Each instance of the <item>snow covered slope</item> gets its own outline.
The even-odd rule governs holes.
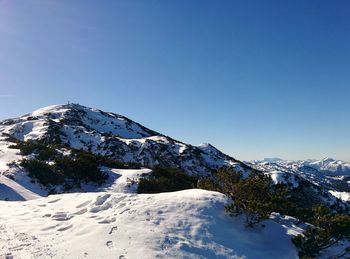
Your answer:
[[[42,258],[178,258],[297,258],[297,253],[290,239],[292,233],[297,234],[301,230],[292,224],[288,228],[272,221],[266,221],[266,228],[256,229],[245,229],[243,221],[239,218],[232,218],[224,213],[224,206],[227,200],[222,194],[195,189],[179,192],[156,194],[87,193],[54,195],[49,197],[25,202],[0,202],[0,258],[4,258],[6,254],[12,255],[15,259]]]
[[[69,104],[65,105],[55,105],[40,109],[21,117],[7,120],[0,123],[0,135],[5,142],[4,138],[10,136],[22,141],[35,140],[40,140],[46,143],[57,143],[64,144],[76,149],[81,149],[105,156],[110,156],[120,161],[129,162],[135,162],[147,167],[151,167],[156,165],[160,165],[168,167],[179,168],[191,174],[209,174],[212,169],[225,165],[234,167],[238,170],[243,171],[245,166],[240,162],[229,156],[224,154],[210,145],[194,146],[177,141],[171,138],[149,129],[123,116],[116,114],[82,106],[77,104]]]
[[[21,200],[30,200],[39,198],[41,196],[33,192],[11,179],[5,176],[1,175],[0,176],[0,200],[16,201]]]
[[[255,160],[248,163],[255,168],[270,175],[277,182],[288,183],[296,188],[300,181],[308,182],[330,193],[335,197],[340,199],[346,202],[350,202],[349,198],[350,196],[350,165],[348,162],[326,158],[318,161],[314,160],[290,161],[279,159],[273,159]]]

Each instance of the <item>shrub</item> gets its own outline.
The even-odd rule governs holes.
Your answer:
[[[38,182],[46,186],[49,185],[58,185],[63,183],[64,181],[64,176],[58,172],[54,171],[51,166],[44,162],[37,160],[22,160],[21,165],[22,166],[28,171],[30,177],[32,177],[38,180]]]
[[[198,178],[194,177],[195,176],[190,176],[183,172],[176,169],[174,169],[157,167],[152,170],[150,174],[140,179],[138,188],[137,193],[155,193],[176,191],[195,188]]]
[[[347,214],[337,214],[333,213],[327,208],[323,206],[317,206],[312,209],[313,215],[312,225],[305,230],[304,235],[299,235],[293,238],[293,242],[295,246],[299,249],[299,254],[300,258],[313,258],[317,256],[321,251],[328,248],[343,239],[350,239],[350,216]],[[343,255],[349,254],[349,250],[345,250]]]
[[[247,179],[243,179],[236,184],[232,188],[232,194],[229,195],[233,198],[233,203],[227,206],[228,211],[235,215],[244,214],[245,216],[247,226],[251,227],[265,219],[268,219],[270,215],[273,212],[272,207],[273,194],[271,191],[271,183],[268,178],[262,175],[250,175]]]
[[[39,141],[35,141],[30,140],[26,141],[19,142],[14,145],[9,146],[9,148],[20,149],[20,154],[24,156],[26,156],[34,153],[35,154],[37,159],[45,161],[46,160],[53,159],[57,154],[56,150],[51,146],[47,145],[44,144]]]
[[[292,211],[293,205],[287,201],[287,190],[282,186],[274,185],[269,177],[261,173],[254,171],[253,170],[247,178],[243,179],[241,174],[232,168],[224,167],[213,173],[212,177],[203,179],[198,182],[198,187],[223,193],[227,195],[233,202],[225,207],[233,215],[244,215],[246,220],[246,225],[251,227],[265,219],[268,219],[270,214],[274,211],[281,212]]]
[[[19,141],[18,139],[11,135],[7,133],[2,133],[3,136],[5,136],[5,140],[9,142],[16,143],[20,142]],[[6,123],[4,124],[4,122],[2,122],[3,125],[6,125]],[[12,122],[9,123],[12,124]]]
[[[80,182],[88,182],[103,183],[108,177],[108,175],[102,172],[99,167],[101,166],[100,157],[88,153],[80,152],[74,157],[64,156],[55,156],[52,166],[38,159],[44,153],[39,153],[38,158],[29,160],[22,160],[21,164],[28,172],[30,176],[38,180],[42,184],[46,186],[49,185],[57,185],[65,183],[66,185],[65,189],[69,189],[75,186],[80,186]]]
[[[65,156],[60,157],[55,159],[55,163],[53,166],[54,170],[61,173],[66,177],[74,181],[75,185],[79,186],[81,182],[92,182],[101,183],[105,181],[108,176],[102,172],[99,168],[100,164],[97,157],[93,155],[86,153],[80,153],[75,159]]]

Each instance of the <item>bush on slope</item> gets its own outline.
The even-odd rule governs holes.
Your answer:
[[[82,150],[70,149],[66,156],[60,149],[67,149],[63,145],[55,144],[47,145],[41,141],[32,141],[18,141],[9,148],[19,149],[22,156],[30,156],[30,159],[23,159],[20,163],[21,166],[28,171],[28,175],[36,180],[41,184],[48,187],[52,187],[63,184],[66,191],[67,191],[74,187],[80,187],[81,183],[93,182],[98,184],[102,184],[108,178],[107,174],[102,172],[100,168],[101,166],[105,166],[113,168],[126,169],[128,168],[137,169],[141,167],[136,164],[129,164],[120,162],[106,157],[93,154]]]
[[[314,207],[302,207],[299,202],[295,202],[295,197],[291,196],[291,191],[285,186],[280,184],[274,185],[270,178],[264,175],[253,172],[246,178],[242,179],[240,174],[229,168],[222,168],[215,172],[212,177],[199,181],[198,187],[221,192],[227,195],[233,201],[225,208],[234,215],[244,214],[246,218],[246,225],[251,227],[265,219],[268,219],[272,212],[277,212],[286,215],[292,216],[304,222],[310,223],[304,234],[294,238],[293,242],[298,249],[300,258],[313,258],[318,255],[321,251],[337,243],[338,241],[346,239],[350,240],[350,216],[343,212],[334,213],[328,208],[323,205],[311,203]],[[350,248],[348,248],[342,253],[345,255],[350,253]]]
[[[183,172],[176,169],[165,168],[159,167],[155,167],[151,173],[144,177],[140,179],[137,192],[140,193],[152,193],[169,192],[182,190],[196,188],[198,177],[190,176]]]
[[[221,168],[214,172],[212,178],[203,179],[199,181],[198,186],[200,188],[217,191],[226,194],[233,202],[225,207],[233,215],[245,215],[247,226],[252,227],[265,219],[268,219],[271,213],[275,210],[277,206],[281,206],[284,193],[280,189],[275,187],[270,178],[262,174],[253,171],[247,178],[242,178],[242,176],[239,172],[235,172],[232,168]]]
[[[305,230],[304,235],[298,235],[292,240],[295,245],[299,250],[299,254],[300,258],[313,258],[317,256],[322,251],[328,248],[337,243],[341,240],[346,239],[350,239],[350,215],[342,213],[333,213],[327,208],[323,206],[315,206],[312,210],[313,216],[310,222],[312,224]],[[350,247],[347,247],[342,255],[345,256],[346,254],[350,255]],[[339,256],[335,258],[340,258]]]

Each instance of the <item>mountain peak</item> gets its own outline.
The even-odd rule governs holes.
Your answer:
[[[328,162],[326,163],[337,161],[335,159],[328,157],[326,157],[320,160],[323,162]]]
[[[244,164],[231,157],[224,154],[210,144],[206,144],[196,147],[173,139],[150,129],[124,116],[115,113],[102,111],[98,109],[86,107],[79,104],[70,103],[64,104],[53,105],[38,109],[33,112],[14,119],[6,120],[0,123],[0,134],[13,137],[20,141],[42,141],[46,144],[59,144],[69,148],[85,150],[96,154],[113,158],[119,161],[138,163],[143,166],[150,167],[157,165],[168,167],[178,168],[191,174],[209,174],[212,169],[225,165],[235,167],[239,170],[243,170]]]

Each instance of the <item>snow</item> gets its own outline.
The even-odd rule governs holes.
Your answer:
[[[83,117],[83,122],[88,125],[95,130],[100,132],[109,133],[116,135],[123,138],[127,138],[131,139],[136,138],[140,138],[151,135],[143,129],[137,124],[128,120],[122,116],[114,114],[108,113],[101,113],[101,111],[94,109],[87,108],[83,107],[84,111],[86,112],[86,116]]]
[[[17,149],[12,149],[8,148],[10,144],[10,143],[3,140],[3,138],[0,138],[0,173],[5,171],[9,168],[8,163],[12,162],[21,158],[21,157],[19,154],[19,150]]]
[[[350,202],[350,192],[345,192],[333,191],[329,191],[332,195],[339,199],[341,199],[341,200],[346,202]]]
[[[227,200],[223,194],[195,189],[178,192],[155,194],[95,193],[81,193],[54,195],[44,198],[23,202],[0,202],[1,209],[0,214],[0,257],[10,253],[15,258],[160,258],[297,258],[297,253],[285,228],[271,220],[265,222],[266,227],[254,229],[245,229],[243,220],[238,217],[230,217],[223,211]]]
[[[31,116],[40,116],[44,115],[48,113],[57,113],[57,111],[61,111],[61,113],[63,113],[67,111],[69,109],[63,109],[64,105],[52,105],[50,106],[44,107],[36,110],[32,112]]]
[[[138,183],[139,179],[144,175],[148,174],[152,171],[149,169],[113,169],[104,167],[106,168],[102,168],[102,171],[106,172],[109,176],[108,180],[103,186],[99,187],[92,185],[82,184],[82,190],[90,192],[100,192],[102,191],[107,192],[119,193],[117,192],[124,193],[137,193]]]
[[[65,126],[61,129],[65,136],[64,142],[69,143],[72,148],[81,149],[88,149],[89,146],[94,147],[98,146],[102,141],[103,137],[99,134],[86,131],[84,127],[75,126],[75,128],[73,128],[69,126]]]
[[[17,201],[24,200],[29,200],[36,199],[40,197],[39,195],[27,189],[18,183],[14,181],[7,177],[0,174],[0,200]]]
[[[350,171],[347,172],[348,165],[350,166],[348,162],[327,158],[317,161],[313,160],[291,161],[276,159],[271,162],[266,161],[266,159],[261,161],[257,160],[249,162],[251,166],[271,176],[275,183],[287,182],[292,184],[293,187],[297,187],[303,184],[303,182],[308,182],[315,186],[319,187],[325,191],[329,192],[325,199],[321,198],[330,205],[338,202],[334,197],[334,196],[344,201],[348,201],[348,191],[350,187],[350,181],[348,181]],[[337,164],[338,168],[342,168],[337,171],[331,171],[333,164]],[[314,166],[318,164],[318,167]],[[323,196],[324,194],[319,193]],[[320,189],[317,188],[313,190]]]
[[[0,137],[0,200],[17,201],[21,201],[34,199],[38,198],[47,194],[47,192],[42,189],[36,184],[31,182],[31,178],[25,173],[9,166],[9,163],[19,160],[23,158],[19,153],[19,150],[10,148],[9,147],[12,143],[5,141],[3,137]]]
[[[275,184],[292,184],[290,185],[294,188],[297,188],[299,185],[294,176],[294,175],[286,173],[287,172],[277,171],[271,171],[265,174],[269,175]]]

